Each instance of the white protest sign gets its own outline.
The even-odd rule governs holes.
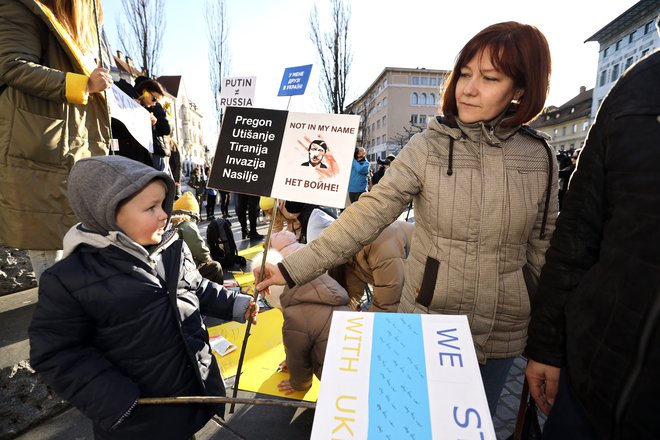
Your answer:
[[[227,106],[208,183],[208,187],[234,192],[265,196],[291,201],[343,208],[345,203],[360,117],[356,115],[297,113],[279,110]]]
[[[466,316],[381,313],[334,312],[324,363],[322,378],[311,439],[405,439],[496,439]]]
[[[253,107],[256,85],[256,77],[228,77],[222,79],[220,97],[220,103],[222,106]]]
[[[114,84],[106,92],[107,100],[111,116],[120,121],[125,125],[127,129],[137,142],[151,153],[153,153],[153,143],[151,117],[148,111]]]

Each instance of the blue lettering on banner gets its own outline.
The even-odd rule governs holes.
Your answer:
[[[369,409],[368,438],[415,439],[431,438],[431,429],[424,343],[422,332],[421,315],[411,314],[396,314],[374,313],[371,364],[369,378]]]
[[[284,96],[301,95],[305,93],[306,88],[312,68],[311,64],[302,66],[286,68],[282,80],[279,90],[278,96]]]
[[[464,416],[464,420],[459,420],[458,407],[454,405],[453,412],[453,417],[454,421],[458,427],[465,429],[475,430],[480,430],[482,426],[482,422],[481,417],[479,413],[476,409],[472,408],[467,408],[462,415]],[[478,431],[479,438],[483,440],[485,437],[484,431]],[[475,422],[471,427],[471,414],[475,418]]]
[[[453,335],[449,335],[448,333],[457,331],[456,327],[451,329],[440,330],[436,332],[438,336],[442,336],[446,339],[441,339],[436,342],[440,345],[453,350],[458,351],[458,353],[453,352],[449,352],[439,351],[439,357],[440,365],[444,367],[447,360],[442,358],[447,356],[451,367],[455,367],[455,361],[457,362],[459,367],[463,368],[463,361],[462,356],[460,352],[460,347],[457,345],[452,345],[449,343],[458,341],[458,337]]]

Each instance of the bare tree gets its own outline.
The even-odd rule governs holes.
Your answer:
[[[117,19],[117,27],[120,44],[126,54],[131,54],[135,58],[137,54],[141,63],[141,68],[147,77],[152,77],[157,70],[162,48],[162,43],[165,27],[164,0],[122,0],[124,16]],[[128,24],[128,31],[124,30],[123,22]]]
[[[404,133],[399,132],[393,137],[390,140],[396,144],[399,148],[399,150],[405,146],[408,142],[415,134],[420,133],[424,130],[423,126],[418,124],[411,121],[411,125],[407,127],[403,127]]]
[[[209,49],[209,77],[211,90],[214,100],[217,123],[219,128],[222,118],[222,107],[220,102],[221,80],[228,75],[230,59],[228,41],[228,31],[226,3],[225,0],[208,0],[205,5],[206,21],[208,35]]]
[[[331,4],[332,24],[331,30],[325,33],[321,30],[318,11],[315,5],[310,16],[310,37],[316,48],[321,64],[321,97],[328,111],[332,113],[343,113],[346,96],[347,79],[352,61],[352,52],[348,41],[349,25],[351,13],[349,5],[345,5],[343,0],[330,0]]]

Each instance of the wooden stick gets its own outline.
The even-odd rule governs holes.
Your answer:
[[[177,397],[162,397],[142,398],[138,399],[138,404],[143,405],[176,404],[213,404],[228,403],[237,404],[260,405],[264,405],[292,407],[312,409],[316,409],[316,403],[303,401],[255,398],[222,397],[218,396],[181,396]]]
[[[278,201],[276,198],[275,201],[267,234],[265,240],[259,280],[255,280],[254,299],[255,303],[257,301],[259,293],[256,288],[256,285],[263,279],[265,271],[265,267],[268,250],[270,246],[270,240],[275,219],[277,213]],[[232,397],[236,399],[243,364],[248,340],[250,333],[252,322],[250,318],[247,323],[246,330],[241,348],[233,389]],[[230,407],[229,414],[233,414],[234,410],[234,403],[232,403]]]

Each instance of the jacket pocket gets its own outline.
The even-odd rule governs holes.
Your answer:
[[[36,162],[57,165],[62,163],[65,121],[61,119],[55,119],[35,114],[25,110],[17,108],[15,113],[10,144],[11,148],[10,155],[16,157],[20,157],[31,160]]]
[[[423,306],[428,308],[432,301],[434,294],[440,263],[439,261],[431,257],[427,257],[422,280],[417,297],[416,302]]]

